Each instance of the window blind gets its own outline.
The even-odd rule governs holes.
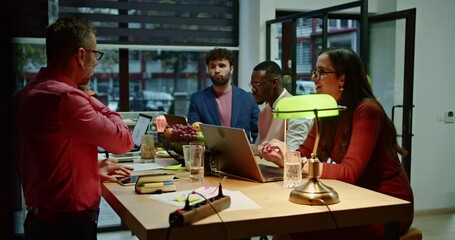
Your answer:
[[[132,0],[128,1],[100,0],[83,1],[73,0],[58,0],[58,16],[82,16],[90,19],[97,30],[97,41],[101,44],[127,44],[205,46],[238,46],[238,0]]]

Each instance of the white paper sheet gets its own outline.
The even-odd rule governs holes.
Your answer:
[[[223,195],[230,196],[231,200],[231,206],[224,211],[246,210],[251,209],[260,209],[261,207],[256,203],[250,199],[240,191],[231,191],[223,188]],[[187,197],[193,190],[186,191],[180,191],[161,194],[150,195],[149,198],[150,198],[173,205],[180,207],[184,207],[185,203],[177,200],[178,199],[186,199]],[[202,194],[205,198],[209,198],[217,196],[218,192],[217,187],[202,187],[194,190],[195,192]],[[202,197],[197,194],[193,194],[190,196],[198,197],[199,200],[191,202],[191,205],[204,200]]]
[[[130,164],[124,164],[122,165],[128,166],[134,168],[133,172],[134,171],[138,171],[149,170],[160,169],[164,168],[161,164],[155,163],[132,163]]]

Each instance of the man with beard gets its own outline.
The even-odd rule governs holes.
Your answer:
[[[206,63],[208,68],[208,72],[213,85],[202,90],[198,91],[191,96],[190,104],[188,114],[188,123],[201,122],[207,124],[219,125],[238,128],[243,128],[247,134],[251,143],[255,143],[258,133],[258,129],[257,120],[258,122],[259,109],[251,93],[237,87],[232,84],[230,79],[234,69],[232,57],[231,53],[226,48],[216,48],[206,53]]]

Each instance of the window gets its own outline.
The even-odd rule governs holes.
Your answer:
[[[210,85],[205,64],[205,53],[215,47],[225,47],[233,51],[233,56],[237,59],[238,39],[238,0],[215,0],[211,1],[199,0],[188,1],[180,0],[169,1],[147,0],[116,1],[112,0],[101,1],[49,0],[47,6],[41,3],[38,7],[49,12],[49,22],[55,21],[58,17],[78,15],[90,19],[97,30],[98,48],[105,53],[104,58],[100,60],[91,83],[91,88],[96,91],[101,100],[113,110],[122,111],[143,111],[158,110],[186,116],[186,107],[173,108],[175,94],[188,98],[194,92]],[[35,76],[41,66],[45,66],[44,26],[32,36],[41,38],[24,38],[16,39],[17,50],[22,54],[15,54],[17,71],[16,82],[17,89],[22,87]],[[120,68],[121,61],[127,61],[128,73],[123,72]],[[121,79],[126,79],[128,88],[121,91]],[[128,59],[119,59],[120,51],[128,52]],[[125,101],[130,109],[119,109]],[[27,33],[15,36],[28,37]],[[171,112],[177,108],[181,112]],[[233,76],[233,83],[238,77]]]
[[[328,46],[343,46],[358,49],[358,21],[350,19],[344,19],[342,15],[338,15],[328,16],[327,43],[323,42],[323,18],[319,16],[314,17],[313,14],[285,12],[277,12],[277,16],[287,17],[278,22],[273,21],[269,21],[268,26],[270,30],[270,35],[266,36],[270,39],[270,48],[268,51],[271,59],[281,61],[283,67],[291,64],[295,57],[296,69],[289,69],[293,76],[295,83],[295,94],[306,94],[315,93],[314,83],[311,79],[311,71],[315,66],[319,53],[325,44]],[[281,40],[293,35],[294,29],[281,27],[286,22],[290,22],[288,18],[293,15],[295,22],[295,47],[296,51],[295,56],[289,52],[292,48],[288,46],[294,42],[288,41],[286,42]],[[304,17],[308,15],[311,17]]]

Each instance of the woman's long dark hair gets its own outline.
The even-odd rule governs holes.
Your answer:
[[[321,161],[326,161],[330,155],[333,148],[334,137],[338,129],[340,129],[339,140],[341,144],[337,147],[340,154],[339,159],[344,157],[349,146],[352,129],[352,124],[354,112],[361,101],[368,99],[377,103],[380,107],[385,115],[384,122],[384,131],[388,134],[383,134],[385,143],[390,154],[394,154],[398,153],[403,155],[407,152],[397,144],[397,133],[392,121],[387,116],[383,108],[374,95],[363,66],[361,59],[353,50],[345,48],[328,48],[319,54],[327,54],[330,59],[338,77],[345,74],[345,82],[341,98],[337,104],[347,106],[347,110],[341,111],[339,116],[320,119],[320,126],[321,136],[318,151],[318,156]]]

